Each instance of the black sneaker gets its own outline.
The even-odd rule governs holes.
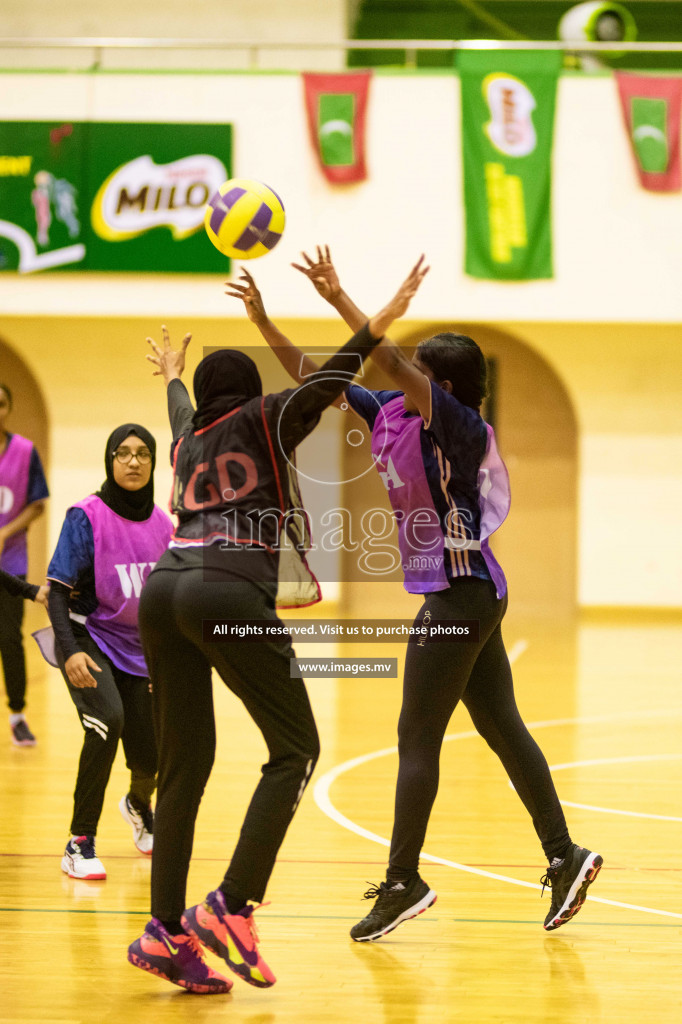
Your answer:
[[[598,854],[572,844],[563,860],[554,863],[549,867],[545,876],[541,880],[544,894],[545,886],[550,887],[552,892],[552,904],[544,922],[544,929],[553,930],[568,922],[580,909],[586,898],[587,890],[598,874],[604,859]]]
[[[375,940],[396,928],[399,924],[420,914],[436,901],[437,895],[417,874],[412,881],[406,884],[400,883],[389,886],[386,882],[382,882],[379,887],[372,886],[364,895],[364,899],[375,899],[374,905],[368,915],[351,929],[350,934],[354,941],[368,941]]]
[[[35,746],[37,741],[34,735],[29,728],[25,719],[21,718],[10,727],[13,744],[17,746]]]

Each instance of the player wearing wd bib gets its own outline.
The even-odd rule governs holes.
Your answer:
[[[10,387],[0,383],[0,569],[25,582],[28,567],[27,548],[27,531],[31,523],[43,513],[45,500],[49,494],[42,465],[37,451],[31,441],[4,428],[13,404]],[[24,714],[26,687],[25,659],[22,636],[23,598],[11,588],[1,588],[0,593],[0,652],[2,659],[5,686],[10,712],[10,728],[13,744],[20,746],[33,746],[37,742],[27,723]]]
[[[99,648],[118,669],[131,675],[145,677],[147,673],[138,626],[139,601],[144,580],[169,544],[169,517],[156,505],[149,518],[140,522],[132,522],[110,509],[98,495],[91,496],[73,505],[72,509],[82,509],[88,522],[92,536],[93,565],[97,567],[94,577],[96,607],[84,619],[83,624]],[[78,621],[77,612],[72,608],[71,619]]]
[[[447,725],[460,699],[465,704],[475,726],[500,759],[531,818],[550,866],[542,882],[552,888],[552,903],[543,926],[550,931],[567,922],[581,908],[588,886],[601,868],[602,857],[572,843],[546,760],[524,724],[516,706],[511,670],[502,637],[501,622],[507,608],[507,581],[487,542],[507,516],[510,500],[507,473],[498,453],[492,429],[482,419],[479,410],[486,393],[486,363],[480,348],[470,337],[447,332],[419,342],[412,362],[386,338],[371,357],[401,390],[375,393],[350,385],[345,400],[372,426],[372,452],[396,515],[406,588],[425,597],[414,623],[416,629],[407,645],[401,715],[398,723],[399,763],[394,822],[386,881],[364,894],[375,902],[367,916],[350,930],[354,941],[375,940],[429,907],[437,896],[419,876],[419,858],[438,785],[440,750]],[[353,329],[365,317],[341,287],[328,250],[318,248],[316,262],[304,255],[306,266],[297,266]],[[479,634],[464,642],[442,642],[436,627],[459,621],[476,620]],[[315,363],[282,345],[275,351],[292,374],[315,372]]]
[[[105,793],[118,744],[122,740],[131,777],[129,793],[120,800],[121,814],[132,827],[135,844],[142,853],[151,854],[153,819],[150,803],[156,780],[156,753],[148,675],[138,628],[138,610],[143,584],[170,541],[171,521],[153,502],[153,470],[156,446],[153,436],[138,424],[127,424],[112,432],[105,450],[106,481],[100,491],[73,505],[68,511],[47,575],[51,582],[49,609],[55,636],[55,655],[85,732],[75,788],[71,835],[62,860],[62,870],[73,878],[106,878],[104,867],[95,853],[95,841]]]
[[[152,680],[159,753],[159,775],[152,877],[152,918],[141,937],[129,946],[128,959],[136,966],[196,992],[228,991],[232,982],[212,971],[199,955],[196,939],[219,955],[245,981],[259,987],[270,987],[276,979],[258,951],[250,901],[261,902],[279,849],[320,754],[317,731],[303,679],[290,673],[294,653],[289,637],[278,640],[273,632],[284,628],[274,609],[279,588],[280,603],[308,603],[320,594],[305,562],[306,520],[301,508],[293,462],[294,449],[312,430],[392,322],[405,311],[424,274],[416,267],[387,308],[358,327],[356,335],[326,363],[319,377],[298,388],[264,396],[257,368],[247,355],[230,349],[211,352],[198,366],[194,379],[196,412],[180,379],[188,335],[180,352],[173,351],[165,328],[163,350],[155,345],[152,359],[166,380],[173,437],[174,481],[172,503],[179,520],[170,549],[160,560],[144,590],[140,610],[141,633]],[[213,764],[216,740],[211,677],[212,667],[245,706],[264,737],[269,756],[244,819],[237,844],[220,886],[201,903],[186,910],[186,882],[199,803]],[[215,639],[203,632],[208,620],[230,621],[242,619],[274,631],[263,640]],[[231,294],[243,299],[251,320],[267,319],[257,288],[249,275],[247,286],[231,285]]]

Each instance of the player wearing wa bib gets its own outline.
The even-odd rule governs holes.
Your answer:
[[[372,427],[372,457],[388,493],[398,526],[399,547],[406,588],[410,593],[426,593],[447,588],[455,578],[470,576],[494,581],[498,599],[506,593],[506,577],[490,549],[489,538],[505,519],[511,503],[507,471],[498,453],[493,429],[483,421],[478,413],[462,404],[456,397],[431,383],[431,422],[424,424],[420,417],[405,412],[403,393],[392,391],[371,391],[353,384],[345,392],[349,404]]]
[[[355,941],[375,940],[429,907],[437,897],[419,874],[419,858],[438,785],[440,752],[447,725],[460,699],[466,705],[475,727],[499,757],[530,816],[550,866],[542,882],[552,887],[552,904],[543,924],[548,931],[568,922],[584,902],[586,891],[602,865],[602,857],[572,843],[547,762],[519,715],[500,625],[508,606],[505,575],[490,550],[489,538],[506,518],[510,502],[508,478],[491,429],[478,412],[486,393],[486,362],[478,345],[470,337],[446,331],[420,342],[410,363],[403,352],[386,338],[371,357],[401,391],[371,392],[350,385],[345,399],[372,427],[372,455],[386,486],[396,519],[406,589],[425,596],[406,650],[402,706],[398,725],[399,763],[394,822],[386,881],[365,893],[375,903],[367,916],[350,930]],[[340,285],[328,250],[317,249],[317,262],[304,255],[307,266],[298,266],[352,328],[365,317]],[[315,372],[315,363],[282,347],[275,350],[284,364],[306,373]],[[473,621],[476,629],[461,642],[443,642],[451,623]]]
[[[154,437],[140,425],[127,424],[112,432],[105,450],[106,481],[100,491],[73,505],[68,511],[47,574],[51,582],[49,609],[55,636],[55,662],[61,669],[84,731],[75,791],[71,833],[62,861],[62,870],[73,878],[106,878],[104,867],[95,853],[95,841],[105,793],[120,738],[131,777],[129,793],[120,800],[120,812],[132,827],[135,843],[140,852],[151,853],[154,818],[149,804],[156,784],[157,761],[148,674],[138,628],[139,601],[145,580],[169,544],[172,527],[169,517],[153,503]]]

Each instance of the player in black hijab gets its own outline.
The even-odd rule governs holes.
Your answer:
[[[232,984],[203,962],[196,940],[217,954],[245,981],[260,988],[274,984],[276,978],[259,953],[251,901],[261,902],[281,844],[319,756],[319,739],[304,681],[290,670],[294,649],[275,608],[284,565],[290,592],[298,605],[319,600],[319,589],[286,525],[295,492],[293,457],[297,445],[313,430],[323,411],[337,399],[393,321],[404,314],[426,271],[418,263],[389,304],[366,324],[307,384],[264,396],[255,363],[246,355],[229,349],[211,353],[200,364],[195,377],[196,412],[181,380],[189,334],[176,352],[165,328],[162,349],[153,342],[149,358],[165,380],[173,438],[173,509],[179,520],[169,549],[150,576],[140,605],[140,628],[151,678],[159,754],[159,771],[152,870],[152,919],[127,953],[131,964],[197,993],[228,992]],[[212,689],[212,668],[243,703],[264,737],[269,752],[222,882],[202,903],[186,909],[186,884],[199,805],[213,765],[217,738]],[[204,625],[208,619],[256,622],[266,633],[253,642],[205,638]]]

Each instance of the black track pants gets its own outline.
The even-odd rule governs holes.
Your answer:
[[[156,784],[156,748],[153,725],[152,704],[148,678],[132,675],[118,669],[99,648],[84,626],[74,622],[72,626],[79,647],[92,658],[101,669],[99,673],[91,669],[91,674],[97,681],[97,688],[76,688],[68,681],[61,653],[57,649],[57,658],[84,730],[84,735],[74,795],[74,806],[70,832],[74,835],[96,835],[106,790],[120,738],[123,745],[127,766],[131,773],[130,792],[138,806],[148,806]]]
[[[319,738],[303,680],[288,677],[293,650],[287,637],[279,642],[203,642],[202,620],[244,618],[279,622],[272,599],[255,585],[245,582],[205,583],[201,568],[178,571],[159,569],[151,574],[141,596],[140,629],[151,678],[159,754],[159,774],[152,870],[152,915],[162,920],[177,921],[186,906],[186,884],[198,809],[214,760],[216,738],[211,675],[212,666],[244,705],[263,735],[269,754],[247,811],[235,849],[221,886],[228,893],[261,902],[281,843],[319,755]]]
[[[2,661],[8,704],[11,712],[21,712],[25,705],[26,678],[25,659],[22,635],[22,628],[24,609],[24,599],[19,596],[12,596],[0,586],[0,653]]]

